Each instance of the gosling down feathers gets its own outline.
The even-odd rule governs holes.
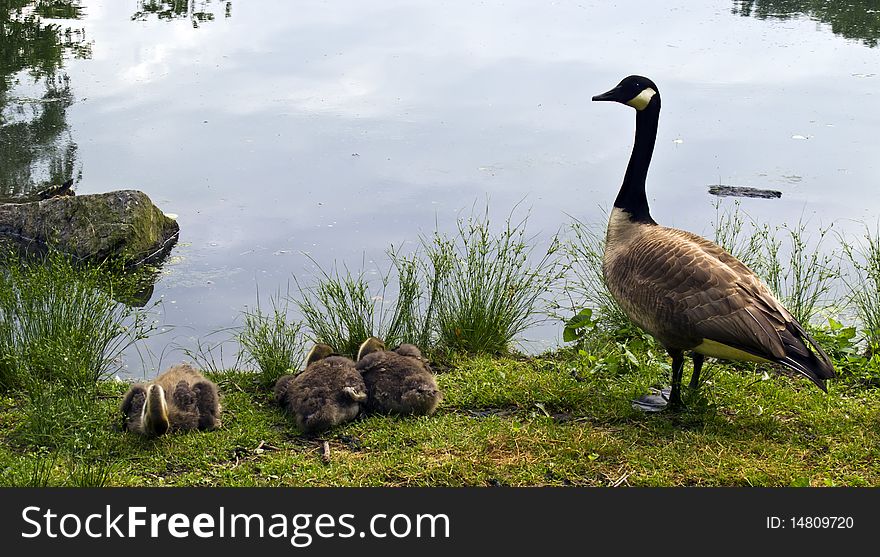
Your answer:
[[[217,386],[189,364],[180,364],[171,367],[146,385],[142,384],[133,385],[123,398],[121,408],[125,421],[124,425],[126,430],[152,437],[160,436],[168,432],[190,430],[210,430],[221,426],[220,415],[221,410]]]
[[[696,389],[705,355],[725,359],[779,364],[809,379],[825,392],[825,380],[836,377],[833,366],[825,352],[772,294],[765,284],[744,264],[717,245],[692,233],[658,225],[650,215],[645,189],[645,182],[655,143],[661,103],[658,86],[644,76],[629,76],[608,92],[593,97],[593,101],[616,101],[636,109],[635,142],[623,182],[610,215],[603,261],[603,274],[610,292],[630,319],[657,339],[672,357],[672,382],[669,404],[674,407],[681,404],[681,382],[685,351],[693,351],[694,369],[689,386]]]
[[[362,343],[359,349],[357,367],[363,377],[368,392],[367,411],[384,414],[413,415],[429,415],[433,413],[442,399],[442,394],[437,385],[431,369],[416,346],[409,344],[404,344],[391,351],[386,351],[384,343],[373,336]]]
[[[333,348],[328,345],[319,343],[312,348],[307,357],[305,370],[296,375],[286,375],[277,380],[274,390],[275,398],[279,404],[293,416],[299,429],[305,433],[312,433],[324,431],[353,419],[358,415],[367,397],[365,384],[351,359],[334,354]]]

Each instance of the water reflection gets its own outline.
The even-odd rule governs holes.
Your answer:
[[[84,29],[54,22],[58,20],[76,20],[82,16],[82,8],[78,1],[20,1],[4,2],[0,14],[0,36],[4,44],[0,52],[0,164],[0,197],[24,195],[47,186],[60,183],[80,173],[76,167],[77,143],[73,140],[67,120],[67,113],[74,100],[70,87],[70,78],[63,69],[65,57],[84,59],[91,57],[92,42],[86,39]]]
[[[770,18],[784,20],[802,16],[806,16],[816,21],[829,24],[833,33],[849,39],[859,40],[868,47],[877,47],[880,36],[880,0],[735,0],[732,12],[739,15],[766,19]]]
[[[215,3],[209,0],[140,0],[138,11],[130,18],[134,21],[145,21],[152,16],[165,21],[184,19],[190,19],[193,27],[198,28],[200,24],[214,20],[216,16],[215,12],[221,11],[226,18],[231,17],[232,2],[228,1]]]

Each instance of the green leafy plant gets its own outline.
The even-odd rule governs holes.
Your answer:
[[[573,317],[565,324],[563,332],[563,342],[573,342],[578,340],[584,338],[585,334],[594,330],[598,325],[596,321],[592,319],[593,310],[589,308],[585,308]]]
[[[637,369],[649,363],[655,363],[659,361],[656,344],[651,336],[636,328],[628,326],[623,330],[611,330],[604,328],[602,323],[593,317],[593,310],[586,308],[570,319],[563,328],[563,342],[574,342],[580,356],[584,358],[592,372],[608,371],[612,374],[626,373]]]
[[[860,386],[880,387],[880,347],[861,337],[854,325],[846,326],[835,319],[829,319],[827,326],[813,331],[814,336],[833,360],[839,379],[852,384]]]

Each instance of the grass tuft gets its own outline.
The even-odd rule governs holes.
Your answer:
[[[278,296],[270,298],[271,309],[265,313],[261,309],[258,292],[256,305],[253,310],[244,312],[244,326],[237,334],[237,341],[260,370],[262,384],[271,385],[284,374],[292,373],[301,368],[304,357],[304,342],[301,323],[288,319],[289,299]]]
[[[315,341],[328,343],[343,354],[354,355],[365,338],[378,335],[390,346],[406,342],[426,348],[439,348],[455,352],[486,353],[505,353],[519,335],[541,319],[541,303],[559,276],[559,269],[554,255],[560,246],[555,237],[547,251],[533,261],[534,239],[526,236],[526,219],[515,223],[509,218],[498,233],[492,231],[487,212],[484,216],[458,219],[455,235],[436,233],[422,239],[421,250],[405,255],[392,247],[388,252],[389,270],[380,276],[378,287],[369,281],[365,272],[353,273],[346,267],[326,271],[319,266],[319,278],[313,286],[299,286],[299,296],[294,299]],[[396,278],[396,290],[390,287]]]
[[[343,355],[355,356],[361,343],[370,336],[380,337],[390,346],[404,342],[417,342],[425,339],[424,319],[419,314],[421,290],[419,279],[418,256],[404,257],[392,249],[389,253],[392,263],[388,271],[380,275],[378,286],[368,280],[365,271],[354,274],[346,267],[326,271],[318,265],[319,275],[316,283],[306,288],[297,282],[300,294],[292,299],[302,315],[314,341],[328,344]],[[397,297],[393,301],[389,287],[393,274],[397,279]]]
[[[457,234],[451,237],[436,232],[430,240],[422,239],[435,273],[437,291],[431,318],[440,346],[457,352],[478,353],[503,353],[509,350],[513,341],[524,331],[540,321],[541,302],[561,275],[556,256],[559,246],[558,238],[553,238],[547,251],[534,258],[535,238],[526,236],[527,217],[516,223],[509,217],[499,232],[493,233],[487,209],[482,217],[472,215],[458,220]]]
[[[808,223],[801,218],[795,225],[772,227],[768,224],[759,224],[740,211],[739,203],[735,204],[733,209],[722,209],[719,201],[716,206],[716,219],[714,223],[715,241],[753,270],[760,277],[779,300],[800,323],[808,325],[821,310],[834,304],[832,298],[835,282],[841,278],[841,270],[834,258],[823,250],[824,242],[832,227],[819,227],[815,238],[808,230]]]
[[[880,223],[873,232],[866,225],[864,238],[852,245],[841,238],[840,242],[845,260],[851,265],[853,276],[845,277],[845,281],[847,289],[847,302],[854,310],[862,326],[864,337],[874,352],[880,349]]]
[[[565,263],[565,272],[561,295],[554,309],[554,316],[566,320],[585,308],[590,310],[592,318],[606,328],[612,330],[627,330],[633,327],[629,319],[612,296],[605,283],[603,271],[603,257],[605,246],[605,234],[604,227],[588,224],[574,218],[569,222],[567,238],[563,245],[563,255]]]
[[[118,370],[120,356],[127,347],[148,335],[155,327],[149,321],[147,312],[121,304],[114,299],[114,281],[109,271],[99,266],[78,265],[60,253],[51,253],[43,258],[21,259],[11,256],[4,259],[4,268],[0,274],[0,388],[10,389],[44,381],[58,381],[72,387],[87,387]]]

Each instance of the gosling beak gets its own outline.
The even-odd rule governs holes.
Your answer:
[[[617,86],[612,89],[602,94],[591,97],[593,101],[614,101],[621,102],[621,87]]]

